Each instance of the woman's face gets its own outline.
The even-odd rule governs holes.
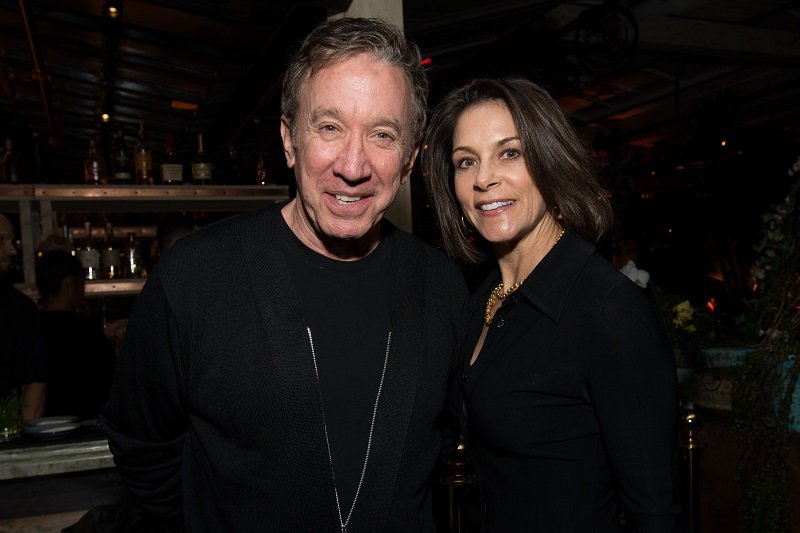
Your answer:
[[[480,234],[495,247],[515,247],[528,241],[534,242],[538,233],[549,234],[555,222],[535,184],[523,158],[522,145],[511,115],[506,105],[500,101],[487,101],[467,107],[458,118],[453,137],[452,161],[455,169],[454,180],[456,196],[464,215]]]

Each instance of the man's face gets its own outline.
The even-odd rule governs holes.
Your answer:
[[[379,238],[378,222],[393,200],[401,184],[409,177],[417,147],[411,147],[410,98],[408,84],[400,68],[385,63],[368,54],[362,54],[341,61],[316,72],[303,86],[295,119],[296,138],[292,139],[288,121],[284,118],[281,123],[281,132],[288,166],[295,169],[298,191],[298,197],[286,207],[291,210],[287,218],[294,233],[310,248],[323,253],[347,240],[376,243]]]
[[[0,273],[4,273],[11,269],[14,259],[17,254],[14,230],[12,225],[6,217],[0,215]]]

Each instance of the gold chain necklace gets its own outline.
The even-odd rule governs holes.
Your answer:
[[[492,290],[487,301],[485,309],[484,322],[486,326],[490,326],[492,319],[492,311],[494,304],[497,300],[503,300],[517,290],[527,278],[527,274],[523,279],[515,283],[506,290],[503,290],[504,286],[502,281]],[[563,228],[551,246],[555,246],[564,234],[565,230]]]

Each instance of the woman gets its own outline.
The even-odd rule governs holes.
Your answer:
[[[613,214],[593,171],[592,159],[554,100],[536,84],[520,79],[478,80],[449,94],[432,114],[422,165],[447,253],[467,263],[477,263],[491,254],[498,265],[473,298],[473,320],[460,391],[462,423],[482,484],[485,507],[482,526],[486,532],[611,532],[623,530],[623,520],[632,532],[680,530],[676,448],[677,392],[672,358],[643,291],[598,255],[593,245],[609,227]]]

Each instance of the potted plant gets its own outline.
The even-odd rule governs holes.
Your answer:
[[[790,431],[797,426],[798,413],[793,413],[793,404],[800,403],[796,390],[800,366],[795,360],[800,354],[800,233],[800,210],[798,206],[800,183],[798,178],[785,198],[763,217],[760,239],[755,247],[756,259],[751,270],[752,293],[738,322],[742,331],[760,336],[760,341],[746,357],[733,389],[733,411],[739,450],[738,472],[742,491],[745,532],[760,533],[788,531],[788,469]],[[800,157],[788,173],[800,178]]]

